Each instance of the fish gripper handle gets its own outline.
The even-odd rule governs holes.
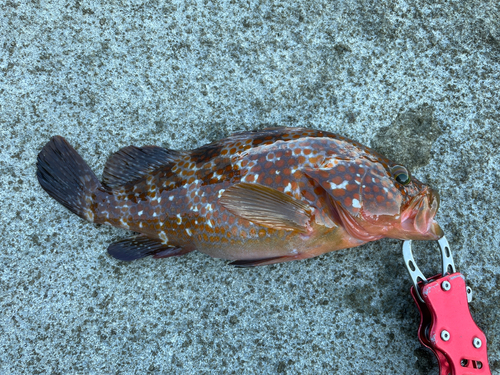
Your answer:
[[[469,308],[472,292],[466,285],[465,278],[461,273],[456,272],[446,239],[440,239],[441,252],[447,252],[447,257],[451,259],[452,268],[444,264],[446,260],[443,254],[443,269],[452,270],[454,273],[442,273],[426,280],[418,268],[411,254],[411,241],[405,241],[403,251],[406,264],[415,285],[411,287],[411,294],[419,310],[421,318],[418,334],[419,341],[434,353],[438,362],[441,375],[474,375],[491,374],[488,361],[486,336],[473,320]]]

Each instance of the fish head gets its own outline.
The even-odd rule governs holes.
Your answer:
[[[413,177],[406,167],[391,161],[366,147],[364,152],[353,158],[343,159],[336,156],[326,158],[318,170],[308,171],[307,175],[320,185],[328,197],[329,210],[333,220],[341,224],[351,236],[364,241],[371,241],[385,237],[408,240],[437,240],[443,236],[443,232],[434,218],[439,207],[439,195],[437,191]]]
[[[360,188],[360,209],[353,218],[370,235],[409,240],[437,240],[443,236],[443,232],[435,219],[439,206],[440,200],[438,192],[412,176],[407,168],[400,164],[375,162],[371,161],[368,165],[367,171]]]

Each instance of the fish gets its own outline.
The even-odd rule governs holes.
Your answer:
[[[105,165],[101,182],[73,147],[61,136],[53,136],[38,154],[36,175],[41,186],[50,196],[74,213],[87,221],[126,229],[134,232],[133,236],[110,244],[107,250],[111,256],[121,261],[130,261],[150,256],[156,259],[183,255],[196,250],[215,258],[230,260],[232,265],[239,267],[253,267],[310,258],[336,250],[355,247],[384,238],[407,240],[438,240],[444,233],[435,219],[439,206],[439,193],[413,177],[406,167],[392,161],[370,148],[338,134],[306,128],[279,127],[238,133],[192,150],[180,151],[154,146],[126,146],[110,156]]]

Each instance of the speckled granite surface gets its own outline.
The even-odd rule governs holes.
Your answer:
[[[177,259],[143,260],[124,265],[109,257],[104,250],[111,241],[128,236],[125,231],[88,224],[49,198],[35,180],[36,154],[53,134],[65,135],[99,175],[109,154],[124,146],[152,144],[179,149],[193,148],[236,131],[282,125],[313,127],[341,133],[409,164],[416,176],[440,190],[442,205],[438,217],[450,241],[458,269],[465,274],[476,295],[470,311],[488,336],[492,374],[500,374],[500,253],[499,248],[500,148],[500,27],[498,2],[490,1],[445,2],[363,1],[183,1],[177,2],[109,1],[105,2],[27,1],[11,0],[0,8],[0,235],[0,374],[146,374],[278,374],[438,374],[437,364],[415,339],[419,316],[408,292],[411,283],[403,264],[399,241],[386,240],[304,261],[250,269],[234,269],[223,262],[195,252]],[[434,274],[440,269],[435,245],[417,244],[415,254],[425,274]]]

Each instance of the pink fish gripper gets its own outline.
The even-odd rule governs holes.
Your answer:
[[[448,242],[444,236],[438,241],[442,256],[442,273],[430,278],[425,277],[416,264],[411,247],[411,240],[405,240],[403,244],[403,255],[406,265],[414,284],[411,288],[411,294],[418,308],[421,317],[418,335],[420,343],[435,353],[439,366],[439,375],[476,375],[491,374],[488,362],[487,352],[486,337],[482,330],[477,326],[472,317],[468,305],[472,298],[472,289],[466,286],[465,277],[456,270]]]

